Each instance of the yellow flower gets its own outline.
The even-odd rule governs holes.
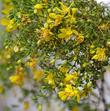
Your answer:
[[[23,73],[23,66],[22,68],[19,64],[19,66],[16,66],[16,74]]]
[[[42,28],[40,32],[41,34],[41,39],[47,41],[48,41],[52,38],[50,38],[52,34],[53,33],[49,30],[51,29],[46,28]]]
[[[62,16],[58,14],[58,15],[55,13],[49,13],[50,20],[49,18],[48,20],[48,24],[50,21],[51,25],[56,26],[57,26],[61,23],[62,19]],[[53,19],[55,20],[52,20]],[[53,27],[52,26],[52,28],[53,28]]]
[[[16,74],[9,77],[9,79],[13,84],[18,85],[23,85],[24,79],[24,74],[20,73],[21,74]]]
[[[78,106],[74,106],[72,109],[72,111],[79,111]]]
[[[69,20],[70,18],[70,23],[72,19],[73,21],[75,19],[74,15],[75,17],[75,13],[79,10],[76,8],[72,8],[72,9],[69,7],[68,7],[61,2],[59,2],[61,6],[61,9],[60,9],[56,7],[55,9],[61,13],[61,14],[65,16],[65,14],[68,14],[66,16],[68,19]]]
[[[77,78],[78,80],[79,74],[76,72],[72,73],[74,74],[66,74],[66,76],[64,80],[65,83],[69,82],[73,83],[76,82]]]
[[[84,40],[84,36],[82,34],[78,34],[78,36],[76,38],[78,44],[82,43]]]
[[[21,18],[21,23],[19,24],[19,28],[20,27],[30,24],[32,22],[31,19],[30,19],[28,14],[22,14],[19,12],[18,11],[17,16]]]
[[[72,16],[74,16],[78,10],[78,8],[72,8]]]
[[[53,73],[49,73],[46,78],[46,80],[48,83],[48,84],[53,86],[54,87],[55,87],[55,83],[53,75]]]
[[[49,13],[49,17],[53,19],[55,19],[57,15],[56,13]]]
[[[74,35],[78,36],[79,34],[77,30],[72,30]]]
[[[68,83],[62,92],[61,90],[58,94],[59,96],[62,101],[66,101],[67,99],[71,99],[72,96],[73,98],[73,96],[77,98],[77,100],[78,102],[80,97],[79,94],[79,90],[77,88],[73,87],[69,84]]]
[[[37,106],[37,111],[42,111],[43,109],[43,107],[41,103],[38,103]]]
[[[53,18],[48,17],[46,23],[44,25],[45,29],[47,29],[51,30],[55,25],[54,26],[54,22]]]
[[[67,15],[68,16],[65,16],[66,21],[67,23],[71,23],[71,24],[76,22],[76,18],[75,15],[78,9],[76,8],[72,8]]]
[[[3,26],[6,26],[6,31],[9,32],[10,32],[16,29],[17,27],[16,23],[15,25],[15,20],[13,19],[10,20],[5,18],[2,18],[1,23]]]
[[[46,3],[48,3],[48,0],[42,0]]]
[[[98,61],[105,61],[106,59],[105,48],[97,48],[96,54],[91,58],[94,59]]]
[[[1,95],[4,91],[4,88],[1,84],[0,86],[0,93]]]
[[[68,93],[64,91],[60,91],[58,94],[61,100],[64,101],[69,97],[70,97],[72,96],[68,95]]]
[[[43,8],[42,4],[36,4],[34,7],[34,13],[36,13],[42,10]]]
[[[58,37],[66,40],[70,39],[71,36],[73,32],[69,26],[68,28],[64,28],[60,29],[61,33],[57,35],[59,36]]]
[[[61,8],[62,10],[60,11],[64,14],[68,13],[70,10],[68,7],[61,2],[60,1]]]
[[[9,22],[7,26],[6,27],[6,31],[9,32],[10,32],[16,29],[17,26],[15,25],[15,21],[16,20],[12,19],[10,20],[9,21]]]
[[[5,26],[7,26],[9,22],[9,20],[5,18],[2,18],[1,20],[1,24]]]
[[[66,67],[63,66],[58,69],[63,73],[67,73],[69,69]]]
[[[29,102],[27,101],[26,100],[23,104],[23,108],[24,110],[28,110],[30,106]]]
[[[19,52],[19,47],[17,46],[18,45],[14,46],[14,50],[13,48],[14,52]]]
[[[8,62],[8,61],[11,57],[13,52],[12,48],[9,48],[5,49],[5,50],[1,52],[0,57],[1,55],[1,62],[5,63]]]
[[[13,3],[12,5],[10,0],[10,2],[6,1],[5,2],[3,5],[3,8],[2,13],[6,15],[7,17],[9,15],[11,11],[14,7],[13,8]]]
[[[36,70],[32,73],[34,74],[34,78],[35,80],[40,81],[42,78],[44,74],[45,73],[41,70]]]
[[[73,90],[71,85],[66,85],[66,89],[65,87],[64,91],[60,91],[58,94],[61,100],[64,101],[73,96],[74,94]]]
[[[35,58],[30,58],[26,65],[33,69],[36,67],[37,63],[37,59]]]
[[[62,16],[61,15],[57,15],[55,19],[55,26],[57,26],[61,23],[62,19]]]

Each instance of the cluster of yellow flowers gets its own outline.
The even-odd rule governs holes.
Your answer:
[[[77,100],[79,103],[80,99],[79,90],[77,88],[73,87],[70,85],[66,85],[66,88],[65,86],[64,91],[61,91],[58,93],[60,98],[61,98],[62,102],[63,101],[73,98],[71,97],[77,97]]]
[[[15,19],[9,19],[9,15],[10,13],[13,9],[14,8],[11,2],[11,0],[6,0],[3,7],[5,8],[2,10],[2,13],[6,16],[1,19],[1,24],[5,26],[6,26],[6,31],[8,32],[12,32],[10,31],[16,30],[17,26],[15,22]]]
[[[9,32],[10,32],[16,29],[17,27],[15,24],[15,20],[14,19],[8,20],[10,19],[4,19],[6,18],[2,19],[1,24],[5,26],[6,26],[6,31]]]
[[[75,87],[76,82],[78,79],[78,75],[80,75],[76,72],[72,73],[74,74],[66,74],[64,79],[64,83],[65,87],[63,91],[61,91],[58,93],[60,98],[62,99],[60,100],[64,100],[63,101],[71,99],[72,97],[76,97],[78,102],[80,101],[80,90],[79,89]]]
[[[36,65],[37,67],[37,63],[38,61],[33,57],[34,58],[30,58],[26,63],[26,67],[30,68],[33,74],[34,75],[32,75],[34,80],[38,82],[40,82],[45,76],[44,82],[48,83],[50,85],[54,88],[55,88],[55,83],[53,75],[54,74],[49,72],[48,71],[47,76],[44,71],[40,69],[37,69]],[[14,75],[13,75],[9,77],[9,80],[14,84],[20,86],[24,84],[25,73],[22,67],[21,66],[17,66],[16,69],[15,73],[16,72]]]
[[[54,36],[54,32],[53,34],[52,31],[51,31],[53,27],[55,27],[59,25],[63,22],[63,19],[65,19],[66,24],[72,24],[76,22],[76,20],[75,13],[79,10],[76,8],[72,8],[68,7],[61,2],[60,1],[61,8],[55,7],[55,12],[53,12],[49,11],[47,18],[47,20],[43,27],[39,30],[40,35],[40,39],[42,40],[49,41],[53,38],[50,36]],[[16,23],[15,19],[9,19],[8,17],[10,13],[10,12],[13,8],[13,6],[10,2],[12,1],[8,1],[8,6],[4,7],[4,11],[3,9],[4,14],[6,14],[6,15],[3,19],[2,17],[1,24],[5,26],[6,26],[6,31],[10,32],[16,30],[18,26],[19,28],[21,24],[21,26],[26,24],[31,23],[31,21],[28,16],[27,14],[21,14],[21,12],[18,12],[17,14],[18,18],[22,19],[21,20],[21,23],[18,23]],[[66,40],[69,40],[73,35],[74,34],[75,34],[77,43],[79,44],[83,42],[84,40],[84,36],[76,31],[76,30],[71,27],[67,26],[63,27],[59,30],[60,34],[59,32],[58,37],[59,38]],[[34,7],[34,12],[35,14],[39,14],[43,9],[45,6],[45,4],[36,4]],[[47,2],[46,0],[46,2],[44,1],[46,4]]]
[[[65,23],[69,25],[70,24],[74,24],[76,22],[76,18],[75,15],[78,10],[77,8],[72,8],[68,7],[61,2],[60,1],[61,8],[55,7],[55,8],[53,12],[50,11],[52,10],[49,11],[48,16],[43,28],[41,28],[39,32],[40,32],[40,36],[41,40],[49,41],[53,38],[51,37],[55,35],[54,34],[51,30],[55,27],[59,26],[62,22],[63,24],[63,18],[65,21]],[[84,36],[76,31],[76,30],[72,28],[74,27],[69,27],[73,25],[68,26],[66,25],[65,27],[61,27],[61,29],[59,29],[58,39],[59,38],[67,41],[68,40],[74,35],[76,36],[76,40],[78,44],[82,43],[84,40]],[[40,12],[41,10],[42,12],[44,6],[41,4],[36,4],[34,7],[34,13],[39,14]]]

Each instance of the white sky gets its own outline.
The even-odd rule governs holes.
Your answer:
[[[96,0],[99,2],[110,3],[110,0]]]

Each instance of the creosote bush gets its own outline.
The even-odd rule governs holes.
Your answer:
[[[3,16],[0,23],[4,26],[6,35],[3,45],[0,50],[0,81],[2,81],[0,88],[1,93],[5,91],[5,89],[13,87],[15,85],[19,86],[25,94],[24,96],[30,94],[34,94],[36,97],[36,99],[40,97],[48,98],[54,93],[59,99],[67,104],[76,102],[80,103],[83,99],[87,98],[88,94],[95,88],[97,80],[103,77],[105,70],[105,66],[109,65],[110,61],[110,12],[109,8],[104,6],[103,4],[99,4],[93,0],[3,0],[3,8],[2,10]],[[32,89],[25,89],[26,81],[32,85]]]

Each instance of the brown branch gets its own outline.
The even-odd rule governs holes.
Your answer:
[[[101,86],[100,90],[99,90],[102,102],[104,106],[104,111],[108,111],[108,110],[105,98],[105,94],[104,85],[105,84],[104,73],[103,76],[101,80]]]

